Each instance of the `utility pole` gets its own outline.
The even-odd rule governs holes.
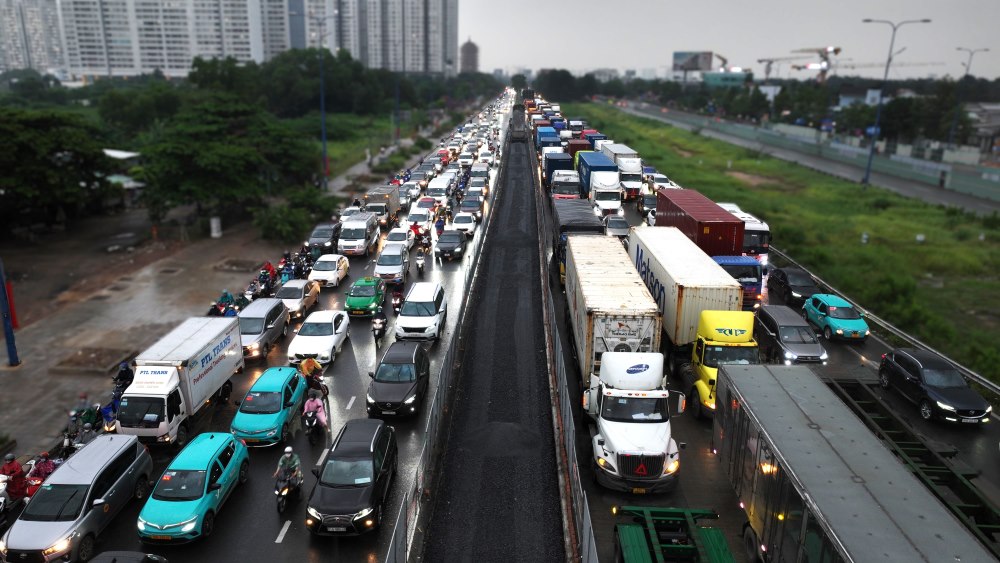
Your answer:
[[[329,188],[329,168],[327,138],[327,132],[325,98],[325,83],[324,72],[325,50],[324,43],[325,37],[326,21],[337,17],[338,13],[335,9],[334,14],[327,16],[318,16],[311,14],[307,14],[291,12],[290,15],[297,15],[312,20],[319,30],[319,67],[320,89],[321,131],[322,153],[323,181],[323,192]]]
[[[880,121],[883,102],[883,95],[886,85],[891,64],[894,54],[893,49],[897,30],[904,25],[914,23],[930,23],[931,19],[911,20],[906,20],[898,23],[886,20],[863,19],[862,23],[879,23],[891,26],[892,32],[889,49],[884,72],[883,80],[880,86],[877,107],[875,124],[869,149],[868,158],[864,174],[861,184],[866,187],[870,184],[870,175],[875,151],[880,131]]]
[[[957,46],[956,51],[968,52],[968,61],[963,64],[965,68],[965,72],[963,76],[958,82],[955,89],[956,103],[956,108],[954,117],[949,131],[948,144],[949,147],[954,147],[954,138],[961,110],[961,104],[960,93],[961,85],[965,77],[969,76],[971,72],[971,65],[975,54],[979,52],[988,52],[990,48],[985,48],[971,49]]]

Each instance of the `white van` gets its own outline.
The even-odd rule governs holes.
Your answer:
[[[366,256],[376,248],[379,240],[379,225],[377,215],[369,212],[362,212],[351,216],[343,224],[338,245],[339,254],[350,255],[362,255]]]

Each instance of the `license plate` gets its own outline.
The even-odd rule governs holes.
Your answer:
[[[255,443],[259,441],[258,439],[250,438],[245,438],[244,441],[248,443]]]
[[[345,532],[347,531],[346,527],[327,527],[327,530],[333,532]]]
[[[961,422],[966,423],[978,423],[981,422],[977,419],[961,419]]]
[[[395,413],[395,411],[384,411],[384,410],[380,412],[384,415],[394,415]]]
[[[644,488],[632,488],[632,493],[635,494],[646,494],[647,490]]]
[[[151,539],[158,540],[172,540],[171,536],[165,535],[153,535],[152,534]]]

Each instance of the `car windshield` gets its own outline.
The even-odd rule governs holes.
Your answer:
[[[164,413],[164,398],[158,397],[124,396],[121,400],[118,415],[118,420],[124,427],[157,427],[163,419]]]
[[[418,208],[427,209],[432,208],[436,206],[436,201],[432,198],[423,198],[417,202]],[[428,193],[431,193],[432,190],[428,190]]]
[[[372,285],[353,285],[350,291],[349,296],[354,297],[371,297],[376,295],[376,286]]]
[[[71,485],[51,484],[45,483],[35,493],[20,515],[18,519],[29,521],[74,521],[80,513],[87,496],[88,485]]]
[[[405,301],[400,311],[400,315],[420,317],[434,316],[436,311],[432,302],[419,302]]]
[[[271,414],[278,413],[281,409],[281,393],[275,392],[258,392],[250,391],[246,396],[238,411],[249,414]]]
[[[965,380],[956,369],[924,369],[923,376],[926,384],[934,387],[945,388],[959,388],[968,386]]]
[[[359,208],[353,207],[344,210],[341,214],[341,219],[349,217],[362,211]]]
[[[628,229],[630,225],[627,220],[621,217],[613,216],[607,220],[607,224],[608,228],[617,229]]]
[[[850,306],[844,307],[838,307],[830,306],[828,309],[830,318],[848,320],[856,320],[861,318],[857,310]]]
[[[315,262],[312,269],[319,271],[333,271],[337,269],[337,262],[330,260],[320,260]]]
[[[783,342],[790,343],[817,343],[813,330],[808,327],[802,326],[794,326],[792,327],[779,327],[779,334],[780,338]]]
[[[429,220],[427,213],[411,213],[408,218],[411,223],[425,223]]]
[[[303,295],[304,287],[300,286],[296,287],[294,286],[282,286],[274,296],[279,299],[300,299]]]
[[[443,187],[436,187],[428,189],[427,194],[430,196],[438,197],[439,196],[447,196],[447,189]]]
[[[721,364],[734,364],[745,365],[758,363],[758,349],[754,346],[707,346],[704,355],[703,365],[712,368],[716,368]]]
[[[438,240],[439,243],[452,244],[457,244],[461,242],[462,238],[462,234],[452,231],[447,231],[442,233]]]
[[[601,417],[606,420],[614,422],[650,422],[655,423],[667,421],[669,415],[666,397],[652,398],[641,398],[606,396],[602,399]]]
[[[403,257],[401,254],[391,253],[381,253],[377,261],[377,265],[382,266],[400,266],[403,262]]]
[[[473,158],[471,154],[472,153],[463,153],[459,156],[460,160],[470,160]]]
[[[757,264],[753,265],[722,265],[723,269],[731,275],[736,280],[742,283],[759,283],[761,276],[761,267]]]
[[[480,155],[481,158],[491,158],[492,156],[493,155],[489,152],[482,152]]]
[[[470,183],[470,188],[481,188],[485,187],[485,177],[473,177]]]
[[[806,273],[798,271],[786,271],[789,285],[796,286],[811,286],[815,284],[812,278]]]
[[[405,242],[408,240],[408,236],[407,232],[390,232],[388,235],[386,240],[389,242]]]
[[[459,215],[454,218],[453,223],[456,224],[471,224],[475,222],[474,217],[467,215]]]
[[[187,501],[201,498],[205,489],[205,470],[175,470],[167,469],[157,483],[152,494],[154,499],[166,501]]]
[[[357,240],[366,238],[366,229],[362,228],[350,228],[342,230],[341,238],[347,240]]]
[[[331,323],[327,322],[304,322],[301,326],[297,334],[300,336],[329,336],[333,334],[333,327]]]
[[[594,198],[599,201],[619,201],[621,196],[619,191],[595,191]]]
[[[373,464],[371,458],[330,458],[327,462],[320,477],[320,483],[327,486],[340,487],[368,485],[373,482]]]
[[[653,195],[643,195],[643,206],[650,208],[655,208],[657,203],[657,197],[654,193]]]
[[[315,239],[328,239],[333,235],[333,230],[329,228],[317,228],[311,233],[310,238]]]
[[[264,328],[264,318],[244,317],[239,317],[240,334],[245,335],[257,335],[262,333]]]
[[[384,363],[379,366],[374,378],[374,381],[378,382],[395,383],[412,382],[416,380],[416,372],[413,364],[398,364]]]

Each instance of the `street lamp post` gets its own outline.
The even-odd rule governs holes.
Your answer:
[[[894,54],[893,50],[897,30],[904,25],[914,23],[930,23],[931,19],[909,20],[898,22],[886,20],[864,19],[862,23],[881,23],[891,26],[892,32],[888,54],[884,72],[883,80],[880,86],[874,130],[872,136],[867,162],[862,182],[864,186],[870,185],[870,175],[876,146],[880,130],[880,120],[883,102],[883,94],[887,81],[890,67]]]
[[[323,53],[324,45],[326,21],[337,17],[338,13],[335,9],[333,14],[328,16],[319,16],[311,14],[298,13],[292,12],[291,15],[296,15],[311,19],[319,30],[319,65],[320,87],[321,131],[323,171],[323,191],[329,189],[329,170],[327,140],[326,113],[325,102],[325,87],[324,68],[325,54]]]
[[[957,46],[956,50],[968,53],[968,62],[964,63],[965,71],[963,76],[956,85],[955,93],[956,97],[956,111],[949,131],[948,146],[954,147],[954,137],[961,109],[961,102],[959,96],[960,89],[962,80],[971,73],[971,65],[975,54],[979,52],[988,52],[990,48],[985,48],[971,49]]]

